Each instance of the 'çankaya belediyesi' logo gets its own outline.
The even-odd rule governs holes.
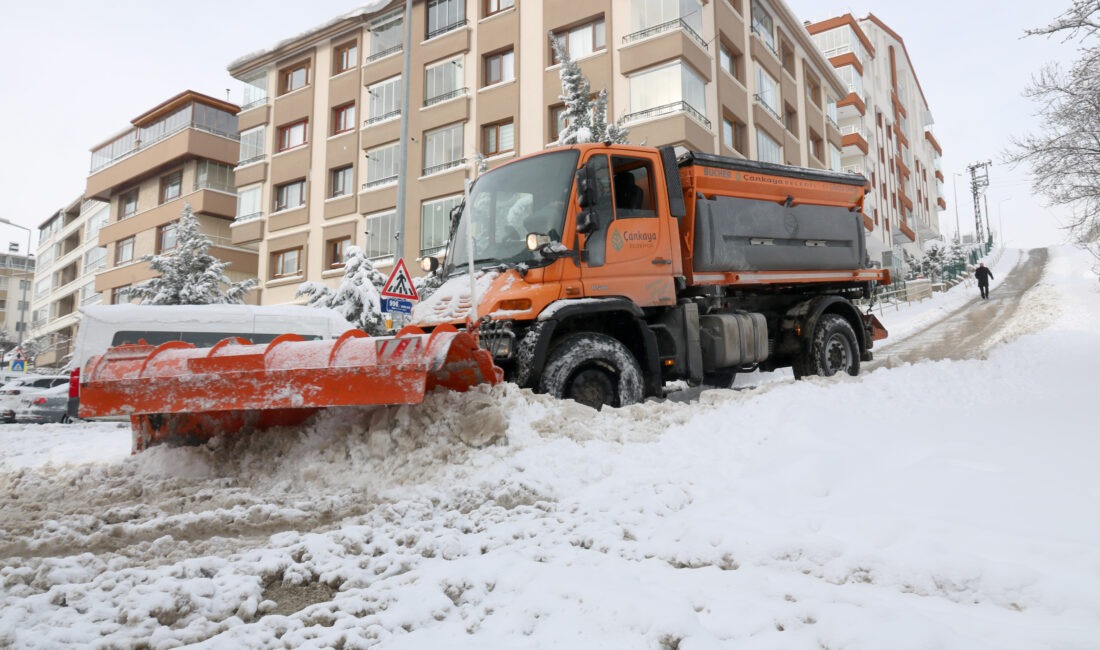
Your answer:
[[[629,231],[623,232],[615,228],[611,235],[611,245],[617,251],[621,251],[624,246],[630,244],[632,248],[647,248],[652,246],[657,240],[657,233],[641,231]]]

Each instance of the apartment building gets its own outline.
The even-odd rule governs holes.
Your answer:
[[[0,348],[6,351],[14,348],[17,343],[28,338],[30,318],[30,310],[29,299],[35,271],[35,260],[33,256],[26,253],[26,244],[11,242],[8,253],[0,253]]]
[[[169,99],[133,119],[131,127],[92,149],[91,168],[86,184],[85,199],[109,203],[109,216],[98,230],[98,244],[105,248],[105,266],[95,277],[94,290],[103,294],[105,303],[127,302],[126,289],[152,278],[156,273],[140,258],[174,248],[176,241],[176,224],[187,204],[198,219],[200,231],[213,242],[209,253],[230,264],[226,273],[233,282],[257,276],[256,251],[232,243],[230,224],[237,213],[234,168],[239,160],[240,145],[237,124],[237,105],[189,90]]]
[[[473,177],[478,153],[492,166],[551,145],[564,125],[559,68],[547,34],[553,32],[596,89],[608,89],[610,116],[624,120],[633,144],[680,145],[695,150],[812,167],[840,169],[843,139],[837,120],[837,102],[848,90],[783,0],[594,0],[582,3],[523,0],[415,0],[409,17],[401,0],[365,7],[231,63],[228,71],[245,85],[239,121],[242,154],[235,172],[239,201],[231,242],[257,249],[262,304],[292,303],[303,280],[337,282],[347,246],[360,245],[382,268],[399,256],[411,261],[446,245],[449,210],[461,201],[465,180]],[[402,119],[408,120],[407,165],[399,165]],[[411,28],[410,74],[403,79],[406,20]],[[405,219],[397,216],[398,178],[406,179]],[[401,230],[403,250],[396,250],[395,235]]]
[[[109,217],[109,203],[79,197],[68,205],[52,214],[38,227],[37,270],[32,288],[30,305],[32,316],[29,337],[38,341],[39,347],[36,363],[39,367],[62,365],[70,353],[80,318],[79,307],[100,302],[101,294],[95,290],[95,274],[105,266],[106,249],[99,245],[98,233]]]
[[[847,85],[847,93],[838,104],[839,125],[843,136],[842,168],[864,174],[872,183],[864,208],[865,218],[870,221],[869,248],[900,277],[904,277],[903,251],[913,257],[921,258],[923,242],[941,237],[939,220],[940,210],[947,209],[940,158],[943,150],[933,134],[933,118],[902,37],[872,13],[861,19],[845,15],[807,25],[807,29]]]

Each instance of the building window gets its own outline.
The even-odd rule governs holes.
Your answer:
[[[808,135],[809,153],[819,161],[825,162],[826,158],[824,154],[824,141],[822,137],[810,129]]]
[[[426,38],[430,39],[434,37],[453,30],[465,24],[465,0],[428,0],[427,7],[427,19]]]
[[[706,117],[705,82],[691,67],[678,60],[671,64],[639,73],[629,77],[630,90],[631,112],[625,119],[633,119],[656,116],[679,111],[689,112],[709,127],[709,122]]]
[[[421,239],[421,256],[437,253],[446,246],[448,240],[450,225],[450,211],[463,200],[462,194],[456,196],[424,202],[422,206]]]
[[[352,41],[338,46],[334,50],[333,73],[335,75],[349,70],[358,65],[357,42]]]
[[[299,275],[301,272],[301,265],[302,247],[298,247],[274,252],[271,255],[271,278],[274,279],[291,276]]]
[[[757,157],[759,161],[782,164],[782,148],[780,144],[762,129],[757,128]]]
[[[743,59],[741,53],[722,42],[720,49],[720,68],[744,84],[743,69]]]
[[[352,165],[347,165],[342,167],[330,170],[330,198],[345,196],[352,193],[353,181],[353,174],[354,170]]]
[[[485,126],[482,128],[482,151],[485,155],[490,156],[511,151],[514,149],[514,123],[510,120]]]
[[[87,273],[104,267],[106,260],[106,247],[95,247],[85,252],[83,259],[83,273]]]
[[[241,110],[246,110],[266,103],[267,99],[267,73],[261,70],[241,79],[243,86]]]
[[[487,17],[511,8],[514,7],[515,0],[484,0],[484,15]]]
[[[367,125],[397,117],[401,114],[401,108],[403,90],[401,77],[399,76],[378,83],[368,87],[369,100]]]
[[[796,74],[795,69],[795,53],[793,45],[786,41],[786,39],[782,39],[780,43],[780,58],[783,69],[793,78]]]
[[[347,132],[352,130],[356,127],[355,106],[354,102],[335,107],[333,110],[332,127],[333,134],[337,134]]]
[[[369,150],[366,155],[367,161],[367,179],[366,184],[368,188],[387,184],[398,181],[398,164],[399,148],[397,142]]]
[[[780,112],[780,95],[778,82],[757,62],[756,71],[756,99],[778,120],[782,120]]]
[[[284,210],[293,209],[305,205],[305,180],[299,180],[275,186],[275,212]]]
[[[280,70],[279,77],[279,94],[282,95],[304,87],[309,83],[309,73],[310,65],[308,60],[306,60]]]
[[[757,1],[753,1],[751,9],[751,29],[774,53],[776,49],[775,42],[775,31],[773,18]]]
[[[262,160],[266,153],[266,125],[259,126],[240,133],[240,156],[239,165],[243,165]]]
[[[798,133],[797,110],[790,105],[784,102],[783,122],[786,129],[797,138]]]
[[[122,304],[130,302],[128,294],[131,285],[125,285],[112,288],[111,295],[110,304]]]
[[[551,106],[549,112],[551,141],[557,141],[562,131],[567,127],[569,122],[566,107],[562,105]]]
[[[423,174],[427,175],[462,165],[465,161],[463,157],[463,125],[460,123],[433,131],[424,133],[424,165]]]
[[[743,155],[746,153],[746,144],[745,139],[746,125],[735,118],[729,117],[724,117],[723,121],[722,136],[724,144],[731,149]]]
[[[370,28],[370,40],[368,62],[380,59],[391,54],[401,51],[403,39],[403,14],[398,12],[380,18],[373,22]]]
[[[236,193],[236,187],[233,167],[217,162],[209,160],[199,160],[196,167],[195,190],[206,189],[211,189],[229,193]]]
[[[808,75],[806,77],[806,96],[814,105],[820,108],[821,106],[821,87],[819,82]]]
[[[182,171],[178,171],[160,178],[160,203],[165,203],[177,198],[181,195],[182,181]]]
[[[279,146],[278,151],[282,152],[305,144],[307,140],[307,132],[308,120],[304,119],[294,123],[279,127]]]
[[[116,266],[128,263],[132,261],[134,256],[134,237],[132,236],[116,242],[115,257],[115,264]]]
[[[365,220],[366,236],[366,255],[373,260],[396,256],[396,215],[394,211],[373,215],[368,215]]]
[[[484,56],[484,85],[487,86],[508,81],[514,81],[514,49],[507,50]]]
[[[658,32],[655,28],[679,28],[684,25],[697,34],[702,31],[702,12],[699,0],[632,0],[631,9],[631,32],[635,34],[642,32],[649,34]]]
[[[554,38],[565,51],[571,60],[576,60],[602,50],[606,49],[605,32],[605,19],[601,17],[593,21],[573,28],[554,33]],[[551,64],[557,64],[561,63],[555,51],[551,47]]]
[[[131,217],[136,214],[138,205],[138,189],[135,188],[121,195],[119,201],[119,220]]]
[[[262,215],[262,183],[258,183],[240,188],[237,194],[237,203],[236,220],[242,221]]]
[[[177,222],[163,225],[157,228],[157,252],[160,253],[174,249],[177,244]]]
[[[326,264],[327,268],[342,268],[345,264],[345,258],[348,247],[351,245],[351,236],[345,236],[335,239],[331,239],[326,242]]]
[[[463,72],[463,57],[459,55],[451,59],[425,67],[425,76],[424,105],[429,106],[455,97],[464,94],[465,90],[462,86],[464,77]]]

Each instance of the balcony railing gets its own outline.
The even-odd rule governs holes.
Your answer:
[[[386,177],[368,181],[362,185],[362,189],[365,190],[389,184],[397,182],[398,178],[398,174]]]
[[[402,51],[403,47],[401,44],[379,51],[368,56],[365,62],[370,63],[379,60]]]
[[[267,154],[261,154],[246,159],[240,160],[237,164],[238,167],[241,167],[265,160]]]
[[[763,108],[779,122],[783,122],[783,120],[779,113],[771,106],[769,105],[759,93],[753,95],[755,102]]]
[[[426,41],[449,32],[458,29],[467,25],[468,21],[466,18],[448,25],[426,32]]]
[[[468,88],[463,87],[450,92],[424,99],[424,106],[426,107],[441,103],[467,94]]]
[[[662,33],[677,29],[681,29],[700,45],[706,51],[708,43],[681,18],[678,18],[673,20],[624,36],[622,41],[624,45]]]
[[[233,130],[219,128],[215,125],[204,123],[197,119],[186,120],[171,124],[165,121],[162,128],[145,127],[139,130],[133,129],[103,147],[93,151],[90,173],[94,173],[176,134],[189,128],[199,130],[236,141],[240,140],[239,132],[235,131],[236,117],[232,116]],[[147,135],[144,140],[139,136],[139,132]]]
[[[774,36],[767,33],[759,26],[753,23],[752,27],[752,31],[767,48],[778,58],[780,55],[774,44]]]
[[[686,113],[704,125],[709,129],[712,126],[710,120],[702,113],[684,101],[680,101],[648,109],[631,113],[624,116],[623,121],[628,122],[662,116],[681,112]]]
[[[248,103],[242,106],[240,110],[241,113],[263,105],[267,104],[269,98],[265,97],[264,98],[258,99]]]
[[[261,211],[243,215],[237,216],[232,223],[235,224],[253,220],[264,216],[264,213]]]
[[[426,176],[441,172],[450,169],[464,166],[468,160],[464,158],[424,168],[422,175]]]
[[[392,111],[379,115],[368,118],[364,122],[364,126],[368,126],[401,116],[401,109],[397,109]]]

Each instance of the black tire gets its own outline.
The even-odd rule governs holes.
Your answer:
[[[603,406],[619,407],[641,402],[644,396],[644,386],[641,369],[633,354],[619,341],[607,335],[595,333],[583,333],[569,336],[561,340],[550,354],[539,381],[539,391],[559,398],[568,399],[599,409]]]
[[[60,423],[65,424],[70,424],[74,421],[73,420],[67,413],[61,416]]]
[[[825,314],[820,317],[815,328],[809,350],[801,355],[792,366],[796,378],[814,375],[823,376],[832,376],[839,373],[844,373],[854,376],[859,375],[860,365],[860,351],[855,333],[848,321],[836,314]]]

